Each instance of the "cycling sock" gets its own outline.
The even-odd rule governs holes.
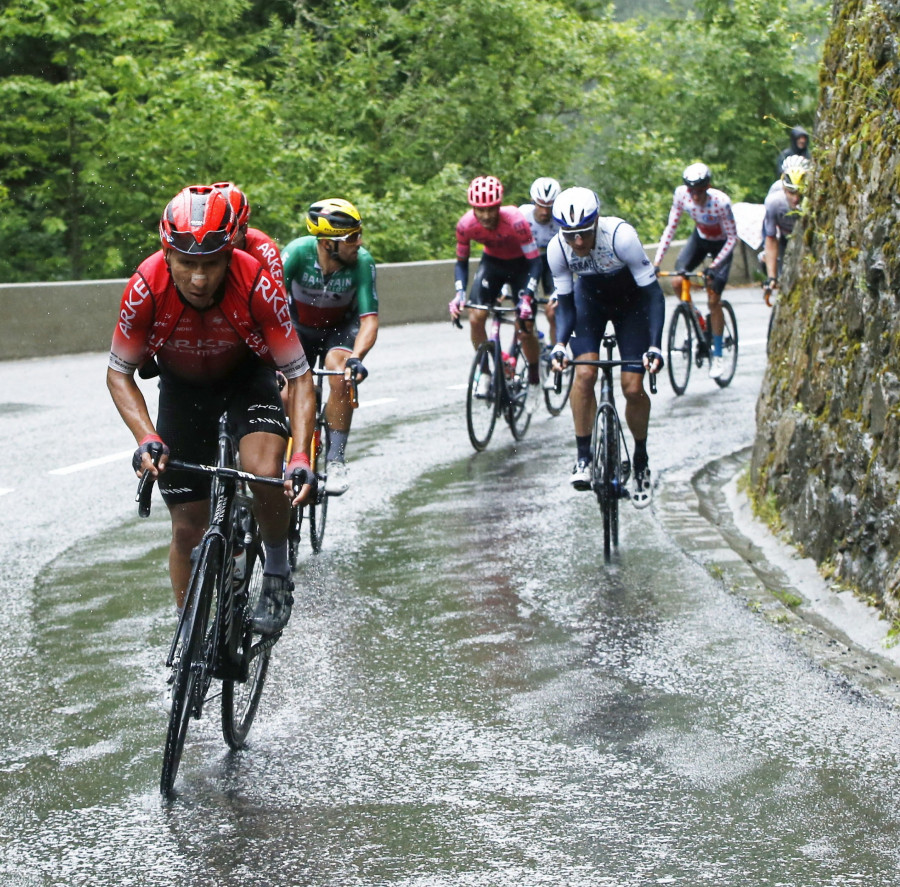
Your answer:
[[[723,343],[724,335],[713,335],[713,352],[714,356],[722,357]]]
[[[536,385],[540,383],[539,363],[540,362],[528,365],[528,379],[530,385]]]
[[[329,447],[326,456],[326,461],[336,461],[343,462],[345,457],[345,448],[349,432],[331,429]]]
[[[642,440],[635,439],[634,444],[634,449],[633,466],[635,473],[643,472],[648,466],[648,455],[646,447],[646,439]]]
[[[581,436],[576,435],[577,457],[578,461],[591,462],[591,435]]]
[[[288,544],[286,539],[283,543],[272,547],[268,543],[264,543],[265,553],[266,557],[265,562],[264,574],[288,578],[291,572],[288,557]]]

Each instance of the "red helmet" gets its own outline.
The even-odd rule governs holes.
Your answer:
[[[468,201],[471,206],[481,208],[501,205],[504,192],[502,184],[499,179],[493,176],[479,176],[472,180],[468,188]]]
[[[212,187],[222,191],[228,199],[235,214],[237,226],[241,227],[247,224],[249,220],[250,210],[249,204],[245,195],[233,182],[216,182]]]
[[[193,255],[208,255],[232,248],[232,242],[237,229],[236,217],[229,200],[223,192],[211,186],[194,185],[184,189],[175,196],[166,207],[161,218],[159,228],[163,249],[173,249],[181,253]]]

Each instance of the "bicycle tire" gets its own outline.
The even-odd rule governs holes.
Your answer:
[[[185,599],[185,606],[190,608],[181,631],[180,652],[176,651],[177,660],[173,667],[174,672],[169,720],[163,755],[160,790],[163,795],[171,794],[180,764],[189,720],[192,716],[197,718],[209,683],[209,667],[211,648],[215,641],[208,627],[216,596],[222,552],[222,537],[211,536],[204,539]]]
[[[266,677],[271,653],[271,644],[259,644],[263,637],[253,632],[251,617],[261,593],[265,555],[258,527],[254,524],[251,541],[246,547],[246,571],[242,585],[235,596],[235,626],[240,625],[242,651],[248,662],[246,681],[222,680],[221,719],[223,737],[231,749],[236,750],[243,748],[256,714]]]
[[[600,507],[603,521],[603,547],[604,561],[609,564],[613,549],[618,547],[618,505],[621,492],[619,480],[621,467],[620,446],[620,431],[618,417],[612,404],[601,402],[598,406],[592,436],[592,485]]]
[[[506,408],[506,418],[513,436],[515,440],[522,440],[527,432],[531,419],[531,413],[528,408],[528,399],[531,393],[528,374],[529,373],[527,360],[521,350],[517,350],[515,366],[512,376],[507,379],[507,390],[508,396]]]
[[[498,368],[497,345],[493,340],[481,344],[476,351],[471,367],[468,380],[466,406],[467,429],[470,441],[476,451],[483,451],[489,443],[495,426],[500,404],[500,385],[504,384],[497,374],[503,371]],[[479,394],[479,385],[484,375],[489,375],[488,383],[484,386],[486,390]]]
[[[309,504],[310,543],[313,553],[319,553],[322,547],[326,523],[328,506],[328,496],[325,490],[327,474],[326,458],[330,444],[330,433],[323,411],[318,418],[311,447],[310,462],[319,480],[316,501]]]
[[[722,300],[721,304],[724,317],[723,344],[722,354],[723,366],[723,374],[715,380],[718,386],[722,388],[727,387],[733,379],[736,369],[738,354],[738,333],[735,313],[730,303],[726,300]]]
[[[683,395],[687,388],[694,356],[691,310],[687,304],[681,302],[676,307],[673,313],[669,328],[667,344],[668,373],[671,385],[676,395]]]
[[[540,364],[541,380],[545,405],[550,415],[555,417],[560,415],[569,399],[574,377],[574,366],[567,366],[562,373],[562,384],[560,392],[543,387],[547,379],[551,375],[549,353],[549,348],[545,348],[545,352],[542,354]]]

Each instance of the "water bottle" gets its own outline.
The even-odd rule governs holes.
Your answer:
[[[515,359],[505,351],[502,353],[502,357],[506,378],[511,379],[515,372]]]

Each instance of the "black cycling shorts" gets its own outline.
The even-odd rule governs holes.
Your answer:
[[[158,434],[169,448],[171,456],[189,462],[213,465],[217,455],[218,421],[223,412],[228,412],[229,425],[237,441],[250,433],[263,431],[279,435],[286,441],[290,437],[281,395],[276,381],[274,369],[254,356],[243,364],[223,382],[209,387],[195,386],[166,375],[161,379],[157,427]],[[159,476],[159,487],[166,505],[178,504],[208,499],[211,481],[207,476],[172,469]]]
[[[649,317],[644,293],[639,289],[629,269],[625,268],[613,275],[581,275],[576,280],[574,290],[576,318],[574,332],[569,342],[574,359],[589,353],[599,353],[601,340],[609,320],[614,327],[621,359],[629,362],[622,370],[644,374],[642,359],[650,344]]]
[[[676,269],[680,270],[693,271],[698,267],[705,257],[709,256],[714,260],[726,243],[725,240],[712,241],[701,238],[695,228],[679,253],[676,262]],[[734,254],[733,249],[719,267],[713,269],[713,282],[712,287],[715,292],[721,295],[727,283]]]
[[[524,257],[505,260],[483,254],[472,284],[469,295],[469,304],[492,306],[500,297],[503,284],[509,284],[513,298],[528,284],[530,261]]]
[[[324,366],[324,357],[330,350],[337,349],[352,352],[359,329],[359,318],[353,318],[349,322],[337,327],[321,329],[298,325],[296,327],[303,349],[306,354],[311,368]]]

